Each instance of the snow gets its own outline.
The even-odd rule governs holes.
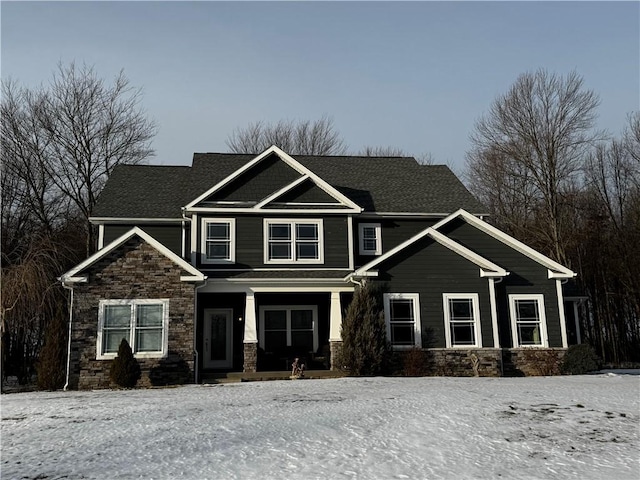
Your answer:
[[[640,479],[640,376],[611,372],[587,376],[508,378],[354,378],[259,382],[144,390],[22,393],[2,395],[1,479],[111,479],[138,478],[169,479],[352,479],[497,479]]]

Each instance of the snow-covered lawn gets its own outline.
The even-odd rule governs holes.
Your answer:
[[[640,376],[609,373],[589,376],[533,378],[353,378],[322,380],[279,381],[145,390],[2,394],[1,479],[159,478],[166,479],[326,479],[347,478],[370,479],[498,479],[640,479]]]

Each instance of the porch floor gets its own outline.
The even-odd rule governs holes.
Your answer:
[[[278,380],[290,379],[291,375],[291,371],[263,371],[261,372],[239,372],[217,373],[203,373],[201,383],[206,384],[228,383],[239,382],[257,381]],[[304,379],[339,378],[345,376],[344,372],[328,370],[306,370],[304,374]]]

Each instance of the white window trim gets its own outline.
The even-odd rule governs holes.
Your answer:
[[[514,348],[549,348],[547,330],[547,326],[544,299],[544,294],[509,294],[509,306],[512,334],[512,343]],[[515,304],[516,300],[533,300],[537,301],[538,305],[540,327],[541,343],[538,345],[520,345],[518,338],[517,319]]]
[[[382,255],[382,247],[381,224],[379,223],[360,223],[358,228],[359,240],[359,255]],[[364,228],[375,228],[376,244],[376,250],[369,250],[365,249],[364,244]]]
[[[479,306],[479,295],[476,293],[443,293],[443,307],[445,323],[445,332],[446,348],[466,349],[471,348],[482,348],[482,337]],[[472,300],[472,308],[475,338],[474,344],[464,345],[453,345],[451,335],[451,319],[449,305],[450,300]]]
[[[312,310],[313,328],[313,352],[317,351],[319,347],[318,332],[318,314],[316,305],[264,305],[259,307],[259,325],[260,329],[259,336],[259,345],[261,348],[265,348],[265,330],[264,326],[265,320],[265,311],[284,310],[286,311],[287,324],[287,346],[291,346],[291,310]]]
[[[202,218],[201,223],[201,264],[234,264],[236,256],[236,236],[235,219],[231,218]],[[206,254],[207,250],[206,246],[207,242],[207,223],[225,223],[229,224],[230,245],[229,250],[229,259],[207,259]]]
[[[264,264],[324,264],[324,244],[323,223],[323,219],[265,219],[263,223],[263,246],[264,254],[263,256]],[[273,224],[289,224],[291,227],[291,233],[292,259],[281,259],[269,260],[269,226]],[[318,259],[304,259],[300,260],[296,259],[296,231],[295,224],[317,225],[318,229]]]
[[[389,342],[391,342],[390,301],[397,299],[409,299],[413,301],[414,321],[414,345],[392,345],[393,350],[407,350],[415,347],[422,348],[420,309],[419,293],[385,293],[383,297],[385,322],[387,331],[387,337]]]
[[[110,305],[128,305],[132,306],[131,311],[130,336],[128,341],[134,353],[134,358],[165,358],[168,353],[169,302],[169,299],[137,299],[133,300],[121,299],[112,299],[108,300],[100,300],[98,312],[98,324],[96,354],[96,360],[103,360],[112,359],[117,356],[117,352],[111,353],[103,353],[103,345],[102,341],[104,322],[104,314],[105,306]],[[163,307],[163,328],[162,349],[160,352],[145,352],[135,353],[136,305],[151,305],[161,304]]]

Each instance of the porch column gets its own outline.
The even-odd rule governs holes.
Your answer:
[[[342,348],[341,325],[342,327],[342,314],[340,300],[340,292],[331,292],[330,311],[330,329],[329,333],[330,353],[330,367],[332,371],[338,368],[336,364],[341,352]]]
[[[257,372],[257,343],[258,345],[255,306],[255,299],[253,291],[247,291],[245,301],[245,319],[243,345],[244,347],[244,361],[243,372]]]
[[[342,341],[341,332],[342,318],[342,314],[340,302],[340,292],[331,292],[330,311],[330,325],[329,338],[330,342],[338,341]]]

